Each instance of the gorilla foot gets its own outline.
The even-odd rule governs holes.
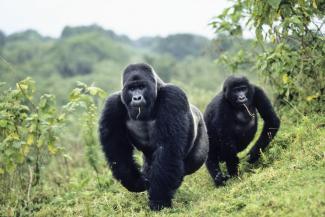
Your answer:
[[[159,211],[163,209],[164,208],[170,208],[172,207],[171,200],[167,200],[169,201],[149,201],[149,206],[152,211]]]
[[[221,174],[217,174],[214,179],[214,184],[215,182],[216,187],[224,186],[226,181],[231,177],[229,175],[225,175],[225,176],[220,173]]]
[[[147,190],[149,186],[149,181],[145,178],[142,176],[134,182],[133,186],[132,186],[127,189],[132,192],[142,192]]]
[[[257,162],[260,156],[259,154],[251,153],[249,155],[248,163],[253,164]]]

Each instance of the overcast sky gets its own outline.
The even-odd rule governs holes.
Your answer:
[[[183,32],[200,34],[209,37],[213,37],[213,30],[207,25],[212,17],[220,13],[230,3],[225,0],[123,0],[0,0],[0,29],[7,34],[28,29],[35,29],[44,35],[58,37],[65,25],[74,26],[96,24],[103,26],[106,29],[110,29],[120,34],[125,34],[132,38],[137,38],[143,36],[152,36],[156,35],[165,36],[169,34]]]

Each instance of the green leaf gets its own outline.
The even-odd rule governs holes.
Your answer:
[[[5,120],[0,120],[0,127],[6,127],[8,122]]]
[[[105,91],[100,88],[96,87],[89,87],[88,89],[90,94],[93,96],[98,96],[102,98],[104,98],[106,95]]]
[[[74,100],[80,99],[79,98],[81,94],[82,89],[80,88],[76,88],[73,90],[72,91],[69,98],[71,98],[69,99],[73,101]]]
[[[86,89],[87,87],[88,86],[84,83],[80,81],[77,81],[76,84],[79,88]]]
[[[21,148],[21,145],[25,142],[19,141],[15,142],[14,141],[13,146],[14,148],[19,149]]]
[[[274,9],[278,9],[279,5],[281,1],[282,0],[269,0],[267,1],[270,6]]]
[[[30,145],[34,143],[34,134],[29,134],[27,138],[27,145]]]
[[[88,89],[90,94],[94,96],[97,95],[100,89],[101,88],[93,87],[89,87]]]
[[[53,155],[57,153],[58,152],[58,148],[53,144],[55,143],[49,143],[47,147],[48,147],[48,151]]]
[[[260,26],[258,26],[255,31],[256,37],[259,42],[262,42],[263,40],[262,27]]]

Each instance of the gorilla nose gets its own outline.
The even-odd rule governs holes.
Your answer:
[[[136,107],[145,105],[146,103],[146,101],[144,97],[142,96],[144,95],[138,94],[140,95],[136,94],[138,95],[133,95],[132,98],[130,105],[132,106],[136,106]]]
[[[142,100],[142,96],[140,95],[136,96],[133,96],[132,99],[134,102],[141,102]]]
[[[242,103],[242,102],[246,102],[247,100],[246,96],[239,96],[238,99],[238,101]]]
[[[247,98],[244,96],[239,96],[239,100],[245,100]]]

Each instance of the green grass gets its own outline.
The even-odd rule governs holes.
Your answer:
[[[306,117],[299,117],[300,121],[293,123],[289,117],[282,117],[282,125],[278,135],[264,154],[258,164],[252,166],[244,163],[246,153],[241,153],[242,162],[240,166],[240,177],[230,180],[224,187],[214,188],[212,181],[204,167],[194,174],[185,178],[184,182],[175,195],[172,209],[164,209],[160,212],[151,212],[148,207],[147,193],[130,193],[111,177],[111,173],[106,167],[103,157],[101,157],[101,173],[98,178],[100,186],[92,169],[87,165],[82,152],[75,154],[71,152],[72,158],[65,166],[58,166],[59,159],[51,164],[43,175],[43,183],[31,189],[30,203],[26,203],[26,194],[12,191],[10,198],[4,204],[0,204],[0,216],[135,216],[260,216],[325,216],[325,131],[324,127],[325,119],[323,115],[315,115]]]

